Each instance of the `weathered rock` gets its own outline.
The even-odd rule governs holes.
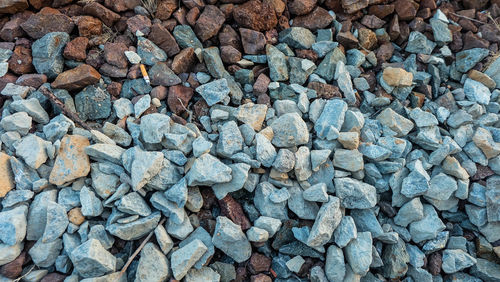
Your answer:
[[[79,275],[86,278],[91,277],[95,277],[104,275],[110,273],[114,271],[116,267],[116,259],[113,255],[103,248],[101,244],[98,240],[91,238],[86,242],[82,244],[73,250],[69,255],[74,267],[78,271]]]
[[[207,251],[207,247],[198,238],[190,243],[180,248],[172,253],[171,258],[171,263],[172,273],[176,280],[181,280],[187,274],[189,270],[203,255]]]
[[[320,247],[327,243],[331,238],[334,231],[340,223],[342,216],[340,209],[340,200],[336,197],[330,196],[328,202],[323,204],[317,214],[315,222],[308,237],[307,241],[307,245],[311,247]]]
[[[301,145],[307,143],[309,139],[309,134],[305,123],[299,114],[295,113],[288,113],[281,116],[277,119],[270,125],[274,133],[274,137],[272,138],[272,142],[275,146],[280,147],[288,147],[292,146]]]
[[[135,281],[161,281],[165,279],[169,276],[169,265],[167,257],[152,243],[147,243],[142,250],[137,269]]]
[[[213,244],[222,251],[233,259],[238,262],[242,262],[250,258],[251,254],[251,245],[239,226],[235,224],[227,218],[222,216],[217,217],[217,222],[212,240]]]
[[[345,255],[347,261],[351,267],[353,272],[360,275],[364,275],[367,273],[372,262],[372,237],[370,232],[358,232],[358,238],[354,239],[346,246],[345,251]]]
[[[90,85],[97,83],[100,80],[101,76],[93,67],[85,64],[82,64],[75,68],[64,72],[59,74],[56,79],[51,85],[54,88],[58,88],[65,89],[69,91],[78,90]]]
[[[33,43],[32,48],[33,64],[38,73],[45,74],[49,78],[55,78],[58,74],[62,72],[64,65],[64,59],[62,55],[65,46],[69,41],[69,36],[67,33],[59,32],[52,32],[48,33]]]
[[[337,178],[334,180],[335,184],[336,194],[341,200],[344,207],[354,209],[364,209],[374,207],[377,201],[376,188],[368,184],[355,179],[345,177],[343,178]]]

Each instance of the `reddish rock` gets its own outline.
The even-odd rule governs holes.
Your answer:
[[[262,273],[257,275],[252,275],[250,279],[251,282],[272,282],[272,279],[268,276]]]
[[[128,71],[127,67],[123,68],[120,68],[110,64],[106,63],[105,63],[100,66],[99,71],[101,73],[106,76],[108,76],[114,78],[123,78],[127,77]],[[138,75],[133,79],[140,77],[140,72],[139,70]]]
[[[307,87],[316,91],[319,98],[330,99],[337,97],[338,98],[342,98],[342,95],[338,87],[335,86],[330,84],[326,84],[314,81],[309,83]]]
[[[0,37],[2,40],[9,41],[13,41],[18,37],[24,36],[25,34],[24,30],[23,30],[20,25],[25,21],[21,18],[15,18],[11,20],[5,23],[5,24],[0,31]]]
[[[488,49],[490,43],[486,40],[473,33],[469,31],[463,35],[463,40],[464,44],[463,46],[463,50],[466,50],[474,48],[483,48]]]
[[[151,27],[151,20],[147,17],[143,15],[136,15],[132,17],[131,17],[126,21],[128,30],[132,32],[131,33],[135,35],[137,31],[141,31],[144,35],[148,35],[150,33]]]
[[[198,38],[203,42],[216,35],[222,26],[225,20],[225,16],[217,7],[212,5],[209,5],[205,7],[203,12],[198,19],[194,28],[194,31]]]
[[[452,32],[452,36],[453,40],[452,41],[448,46],[452,52],[457,52],[461,51],[463,46],[462,35],[460,31],[457,31],[451,30]]]
[[[232,196],[228,194],[228,195],[219,201],[219,205],[221,210],[221,214],[227,217],[236,224],[240,226],[242,230],[246,230],[250,228],[251,224],[249,220],[246,216],[239,202],[235,200]]]
[[[346,48],[350,49],[354,49],[358,47],[358,40],[351,32],[347,31],[348,32],[340,32],[338,33],[336,38],[338,42],[344,46]]]
[[[376,54],[377,60],[380,63],[388,61],[392,56],[394,51],[394,46],[389,42],[388,42],[381,45],[380,46],[377,50]]]
[[[428,258],[428,262],[427,267],[429,272],[433,275],[439,275],[439,274],[441,270],[442,261],[442,257],[440,253],[439,252],[435,252],[431,254],[430,254]]]
[[[493,43],[496,42],[496,43],[500,43],[500,29],[498,29],[495,25],[491,24],[482,24],[478,29],[478,31],[481,32],[482,36],[482,38],[489,41]]]
[[[288,9],[291,14],[296,15],[305,15],[311,12],[316,6],[317,0],[291,0],[293,1],[288,1]]]
[[[122,12],[128,10],[133,10],[135,6],[141,5],[141,0],[105,0],[104,3],[105,6],[115,11],[116,12]]]
[[[14,50],[8,62],[9,64],[9,69],[13,72],[17,74],[25,74],[34,72],[34,68],[32,64],[32,60],[31,49],[29,49],[19,45]]]
[[[419,17],[424,18],[422,19],[427,19],[431,17],[432,15],[432,11],[428,8],[423,8],[418,11],[416,16]]]
[[[386,22],[383,20],[374,15],[366,15],[362,18],[361,23],[364,25],[369,28],[373,29],[377,29],[382,27]]]
[[[182,25],[187,25],[187,20],[186,22],[185,16],[187,13],[187,11],[185,7],[180,7],[182,8],[177,9],[172,15],[175,20],[177,20],[178,23]]]
[[[195,8],[190,9],[188,13],[186,15],[186,20],[189,24],[191,26],[195,26],[196,22],[200,15],[200,11],[198,7],[193,7]]]
[[[303,27],[311,30],[315,30],[325,28],[331,24],[334,18],[324,9],[319,6],[310,13],[306,15],[294,18],[293,22],[293,26]]]
[[[437,8],[436,1],[434,0],[420,0],[420,8],[428,8],[432,10],[433,10]]]
[[[269,95],[265,94],[260,94],[259,96],[258,94],[257,100],[257,104],[259,104],[268,105],[270,108],[271,104],[271,100]]]
[[[157,9],[155,14],[155,18],[157,18],[161,20],[165,20],[169,19],[172,14],[178,7],[178,0],[159,0],[158,3]]]
[[[315,62],[318,58],[318,57],[317,53],[312,50],[306,50],[296,49],[295,52],[296,56],[303,59],[307,59],[312,61]]]
[[[97,69],[98,68],[104,63],[104,60],[101,52],[99,51],[101,50],[92,49],[88,51],[86,60],[84,61],[88,64]]]
[[[249,29],[244,28],[240,28],[239,31],[241,36],[241,40],[245,54],[257,54],[261,53],[265,50],[266,40],[266,39],[263,33]]]
[[[199,99],[193,106],[193,108],[195,116],[199,118],[200,117],[206,115],[208,115],[209,111],[209,109],[208,105],[205,101],[204,99]]]
[[[89,37],[94,35],[98,35],[102,34],[102,23],[99,19],[89,16],[78,16],[80,17],[75,17],[75,23],[77,24],[79,33],[80,36]]]
[[[106,43],[104,46],[104,58],[106,62],[110,64],[119,68],[126,68],[128,64],[128,61],[124,53],[124,52],[128,50],[128,47],[123,43]]]
[[[350,0],[342,0],[342,6],[347,13],[352,14],[358,11],[367,7],[370,1],[368,0],[354,0],[356,1]]]
[[[5,278],[15,279],[21,276],[22,272],[22,267],[25,261],[26,257],[26,252],[23,251],[18,257],[11,262],[4,265],[0,267],[0,275],[7,277]]]
[[[233,17],[238,24],[243,27],[248,28],[259,31],[268,30],[272,29],[277,24],[277,20],[275,12],[270,5],[257,0],[252,0],[245,3],[234,8],[233,13]]]
[[[87,55],[86,56],[86,51],[89,41],[90,40],[86,37],[77,37],[68,43],[65,47],[63,55],[66,58],[72,60],[82,61],[86,59]]]
[[[410,22],[409,26],[412,31],[418,31],[422,33],[424,33],[426,29],[427,24],[425,22],[422,17],[415,17],[415,19]],[[399,23],[397,26],[397,36],[399,36]],[[394,17],[397,18],[397,16]]]
[[[118,82],[113,81],[108,85],[106,89],[112,97],[119,98],[122,87],[122,84]]]
[[[44,74],[23,74],[16,80],[16,84],[19,85],[24,86],[28,86],[36,88],[47,82],[47,76]]]
[[[381,19],[393,13],[395,8],[396,7],[392,4],[388,4],[390,5],[373,5],[369,7],[368,13],[372,15],[374,15]]]
[[[61,13],[57,10],[49,7],[45,7],[38,13],[31,16],[28,20],[21,24],[22,29],[31,37],[37,39],[41,38],[46,34],[52,32],[62,32],[71,33],[74,27],[74,24],[71,18]]]
[[[7,84],[10,83],[15,83],[18,77],[12,74],[8,73],[7,74],[1,77],[0,78],[0,91],[2,91]],[[1,97],[8,97],[6,96],[0,96],[0,100],[1,102]]]
[[[231,46],[239,50],[241,49],[240,38],[236,31],[228,25],[224,25],[220,32],[219,33],[218,37],[220,45],[221,46]],[[241,27],[240,29],[240,34],[241,32]]]
[[[181,115],[185,110],[188,106],[189,102],[193,95],[193,89],[182,85],[176,85],[170,87],[168,93],[167,104],[170,110],[177,115]]]
[[[262,272],[266,272],[269,271],[271,264],[271,259],[268,257],[262,254],[258,253],[253,253],[250,258],[248,265],[248,269],[250,273],[255,274]]]
[[[476,164],[476,168],[477,168],[476,174],[472,176],[472,180],[475,181],[486,179],[486,178],[495,174],[489,167]]]
[[[194,48],[190,47],[184,49],[174,57],[171,67],[172,71],[177,74],[189,72],[196,63],[197,59],[197,58],[194,52]]]
[[[180,49],[175,39],[169,31],[165,27],[158,23],[152,25],[150,34],[148,38],[160,48],[166,52],[169,57],[171,57],[179,53]]]
[[[67,276],[59,273],[54,272],[48,274],[41,279],[40,282],[63,282],[65,279],[66,277]]]
[[[247,274],[246,267],[242,266],[236,268],[236,277],[235,281],[238,282],[245,281],[249,280],[247,278]]]
[[[0,4],[0,14],[14,14],[18,12],[20,12],[28,8],[28,1],[26,0],[3,0]]]
[[[394,3],[395,7],[395,10],[401,20],[411,20],[416,16],[419,6],[419,5],[412,0],[398,0]]]
[[[139,65],[134,65],[128,69],[128,72],[126,76],[129,79],[136,79],[142,76]]]
[[[463,0],[462,3],[466,9],[473,9],[480,10],[484,8],[485,8],[489,1],[490,0]]]
[[[153,88],[150,94],[151,98],[157,98],[161,101],[168,97],[167,96],[168,92],[167,87],[163,86],[160,85]],[[174,85],[173,87],[175,87]]]
[[[222,46],[220,49],[221,54],[221,58],[224,63],[230,64],[234,64],[241,60],[242,56],[242,55],[238,50],[231,46]]]
[[[84,6],[83,11],[86,14],[90,15],[99,19],[106,25],[109,27],[113,26],[115,22],[116,22],[120,19],[120,15],[107,8],[100,4],[94,1],[92,1]]]
[[[463,29],[467,31],[471,31],[475,33],[479,30],[478,29],[476,25],[470,20],[463,18],[461,18],[458,22],[458,23]]]
[[[277,26],[279,30],[284,30],[288,28],[290,28],[289,19],[285,16],[281,15],[278,20],[278,24]]]
[[[50,85],[54,88],[60,88],[68,90],[77,90],[85,87],[86,86],[94,84],[98,82],[101,76],[93,67],[85,64],[83,64],[75,68],[64,72],[58,75],[54,82]]]
[[[399,22],[399,26],[400,34],[396,42],[399,46],[400,45],[407,41],[408,38],[410,33],[409,25],[406,22],[402,21],[404,22]]]
[[[271,81],[269,77],[268,76],[264,74],[260,74],[255,82],[253,86],[253,90],[256,94],[257,93],[263,94],[267,92],[268,86]]]
[[[182,0],[183,4],[189,9],[192,9],[196,7],[200,9],[202,9],[205,5],[205,3],[201,0]]]

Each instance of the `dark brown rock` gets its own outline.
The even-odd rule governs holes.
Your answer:
[[[121,90],[122,88],[122,84],[118,82],[114,81],[108,85],[106,89],[112,97],[114,97],[118,98],[120,95]]]
[[[232,46],[236,49],[241,50],[240,38],[235,30],[229,25],[224,25],[220,32],[218,36],[219,42],[221,46]],[[241,34],[241,30],[240,28],[240,32]]]
[[[81,61],[85,60],[87,56],[86,51],[89,41],[90,40],[86,37],[78,37],[67,43],[64,50],[63,55],[66,59]]]
[[[268,30],[272,29],[277,23],[277,18],[274,9],[271,8],[269,4],[264,3],[258,0],[252,0],[238,6],[233,9],[233,18],[239,25],[243,27],[248,28],[259,31]]]
[[[269,271],[271,264],[271,259],[268,257],[262,254],[258,253],[253,253],[251,257],[250,258],[248,265],[248,269],[250,273],[255,274],[262,272],[266,272]]]
[[[389,42],[382,44],[377,50],[376,54],[377,60],[380,64],[381,63],[388,61],[392,56],[394,52],[394,46]]]
[[[486,40],[478,36],[470,31],[469,31],[463,35],[463,40],[464,44],[463,46],[463,50],[466,50],[474,48],[483,48],[488,49],[490,43]]]
[[[306,50],[296,49],[295,52],[296,56],[300,58],[307,59],[308,59],[314,62],[318,59],[318,57],[317,53],[312,50]]]
[[[33,7],[38,10],[42,8],[43,7],[51,7],[49,6],[53,5],[53,0],[29,0],[29,4]]]
[[[120,15],[107,8],[100,4],[96,2],[90,2],[84,6],[83,11],[86,14],[90,15],[99,19],[106,25],[109,27],[113,26],[115,22],[116,22],[120,19]]]
[[[186,20],[189,24],[191,26],[195,26],[196,22],[200,15],[200,11],[198,7],[193,7],[195,8],[190,9],[188,13],[186,15]]]
[[[13,41],[18,37],[24,36],[25,34],[24,30],[20,26],[22,22],[24,22],[25,21],[21,18],[15,18],[11,20],[7,22],[6,22],[0,31],[0,37],[2,40],[9,41]]]
[[[7,74],[1,77],[0,78],[0,91],[2,91],[7,84],[10,83],[15,83],[16,79],[17,81],[17,76],[13,75],[14,74],[7,73]],[[8,96],[3,96],[6,97]]]
[[[3,0],[0,4],[0,14],[5,14],[3,13],[10,14],[14,14],[18,12],[22,11],[28,8],[28,1],[26,0]]]
[[[124,53],[124,52],[128,50],[128,48],[125,44],[121,43],[106,43],[104,46],[104,58],[107,63],[117,67],[120,68],[126,68],[128,64],[128,61]]]
[[[374,15],[381,19],[382,19],[391,14],[394,12],[395,6],[392,4],[388,4],[390,5],[374,5],[370,6],[368,12],[370,13],[368,14]]]
[[[105,6],[115,11],[116,12],[121,12],[129,10],[133,10],[135,6],[141,5],[141,1],[139,0],[105,0],[104,3]]]
[[[136,15],[126,20],[129,32],[130,30],[132,34],[136,34],[137,30],[143,33],[144,35],[148,35],[150,33],[151,27],[151,20],[147,17],[143,15]]]
[[[238,51],[238,50],[231,46],[222,46],[220,49],[221,54],[221,58],[224,63],[230,64],[234,64],[241,60],[242,56],[241,52]]]
[[[222,26],[225,20],[224,14],[215,6],[211,5],[207,5],[204,9],[203,13],[199,17],[194,28],[194,31],[198,38],[203,42],[216,35]]]
[[[368,0],[341,0],[342,6],[347,13],[352,14],[362,9],[367,7],[370,1]]]
[[[151,98],[158,98],[160,101],[165,99],[166,97],[167,99],[168,92],[167,87],[163,86],[160,85],[153,88],[150,94],[151,96]]]
[[[34,72],[34,68],[32,64],[32,59],[31,50],[23,46],[19,45],[14,50],[8,62],[9,64],[9,69],[13,72],[17,74],[25,74]]]
[[[386,22],[383,20],[374,15],[366,15],[362,18],[361,23],[364,25],[369,28],[373,29],[377,29],[382,27]]]
[[[418,4],[411,0],[398,0],[394,3],[395,7],[395,10],[398,15],[400,20],[405,20],[403,21],[411,20],[416,16],[419,6]]]
[[[432,10],[433,10],[437,8],[436,1],[434,0],[420,0],[420,8],[428,8]]]
[[[169,88],[167,102],[169,108],[174,114],[180,115],[185,111],[193,95],[193,89],[182,85],[174,85]]]
[[[228,194],[227,196],[222,199],[218,201],[221,210],[221,214],[227,217],[236,224],[240,226],[243,231],[248,229],[252,226],[249,220],[246,216],[239,202],[235,200],[232,196]]]
[[[495,174],[489,167],[476,164],[476,168],[477,168],[476,174],[472,176],[472,180],[475,181],[477,181],[485,179],[490,176]]]
[[[169,31],[165,27],[158,23],[152,25],[150,34],[148,38],[160,48],[166,52],[169,57],[172,57],[179,53],[180,49],[175,39]]]
[[[331,24],[334,18],[324,9],[319,6],[310,13],[306,15],[294,18],[292,26],[304,27],[313,31],[319,29],[325,28]]]
[[[67,276],[59,273],[54,272],[48,274],[41,279],[40,282],[63,282],[65,279],[66,277]]]
[[[74,27],[73,21],[67,16],[59,12],[58,10],[47,7],[45,7],[38,13],[31,16],[28,20],[21,24],[21,26],[26,33],[31,37],[37,39],[41,38],[46,34],[52,32],[62,32],[71,33]]]
[[[500,29],[498,29],[495,25],[491,24],[482,24],[478,29],[479,33],[480,31],[482,35],[482,38],[489,41],[493,43],[493,42],[500,43]]]
[[[490,0],[463,0],[462,2],[465,8],[469,9],[473,9],[480,10],[484,8],[485,8],[489,1]]]
[[[136,79],[142,76],[139,65],[133,65],[128,69],[128,73],[126,75],[127,78],[130,79]]]
[[[358,32],[359,42],[362,47],[366,49],[371,50],[375,48],[377,44],[377,38],[375,32],[369,29],[365,28],[362,28],[358,30]]]
[[[316,91],[319,98],[330,99],[331,99],[336,97],[341,99],[342,95],[338,87],[330,84],[326,84],[315,81],[309,83],[307,87]]]
[[[265,50],[266,40],[266,39],[263,33],[249,29],[244,28],[240,28],[239,31],[241,36],[241,40],[245,54],[257,54],[261,53]]]
[[[317,0],[290,0],[292,1],[288,1],[288,9],[291,14],[296,15],[305,15],[311,12],[316,6]]]
[[[269,77],[268,76],[264,74],[260,74],[257,78],[253,86],[253,90],[256,94],[257,93],[263,94],[267,92],[268,86],[271,81]]]
[[[97,69],[98,68],[103,64],[104,64],[104,59],[100,51],[99,51],[95,49],[92,49],[87,52],[87,57],[85,61],[87,64]]]
[[[26,257],[26,252],[23,251],[18,257],[11,262],[4,265],[0,267],[0,275],[4,276],[11,279],[15,279],[21,276],[22,272],[22,267],[25,261]]]
[[[170,18],[170,17],[178,7],[178,1],[176,0],[160,0],[158,3],[157,10],[155,14],[155,18],[157,18],[161,20],[166,20]]]
[[[81,89],[89,85],[95,84],[100,80],[101,76],[91,65],[82,64],[77,67],[59,74],[55,80],[51,85],[54,88],[58,88],[65,89],[69,91]]]
[[[22,74],[16,81],[16,85],[28,86],[36,88],[47,82],[47,76],[44,74]]]
[[[200,9],[204,7],[205,5],[205,3],[201,0],[182,0],[183,4],[189,9],[192,9],[196,7]]]
[[[358,40],[351,32],[347,31],[348,32],[340,32],[338,33],[336,38],[338,42],[344,46],[346,48],[350,49],[357,48],[358,46]]]
[[[189,72],[196,63],[197,59],[195,54],[194,52],[194,48],[190,47],[184,49],[174,57],[171,67],[172,71],[177,74]]]
[[[94,35],[98,35],[102,34],[102,23],[99,19],[89,16],[78,16],[80,17],[75,17],[75,23],[77,24],[79,33],[80,36],[89,37]]]
[[[439,275],[439,274],[441,270],[442,261],[442,257],[440,253],[438,252],[434,252],[428,256],[428,263],[427,267],[429,272],[433,275]]]

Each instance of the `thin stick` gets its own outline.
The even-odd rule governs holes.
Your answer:
[[[116,279],[115,282],[120,280],[120,279],[125,273],[127,269],[135,258],[140,252],[146,244],[151,238],[153,236],[154,230],[152,230],[149,234],[142,242],[136,250],[129,258]],[[165,222],[166,218],[163,218],[159,223],[158,225],[162,225]]]
[[[12,281],[15,282],[21,281],[21,279],[22,279],[31,273],[35,267],[35,265],[33,265],[25,274],[19,277]]]
[[[483,24],[487,24],[486,23],[472,18],[465,16],[454,13],[449,13],[458,17],[459,17],[470,20],[476,22]]]
[[[76,123],[85,129],[90,131],[92,128],[80,119],[77,114],[67,109],[62,101],[58,98],[48,89],[44,86],[39,89],[41,93],[45,96],[51,101],[59,108],[60,108],[62,112]]]

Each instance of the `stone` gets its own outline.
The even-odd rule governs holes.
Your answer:
[[[409,198],[411,198],[422,195],[426,193],[430,186],[429,182],[430,178],[426,171],[422,169],[418,169],[420,170],[415,170],[409,173],[408,176],[403,179],[401,190],[401,194]]]
[[[92,238],[74,249],[69,255],[75,269],[79,275],[85,278],[100,276],[111,273],[111,272],[115,271],[117,261],[115,257],[105,249],[102,246],[98,240]]]
[[[383,74],[383,78],[386,83],[391,86],[396,87],[402,87],[411,86],[412,84],[413,78],[413,74],[410,72],[405,71],[404,69],[400,68],[398,68],[388,67],[384,69]]]
[[[62,72],[64,67],[64,59],[62,55],[65,46],[69,41],[69,34],[62,32],[52,32],[45,35],[33,43],[32,47],[33,65],[38,73],[47,75],[49,79],[56,78],[58,74]]]
[[[13,14],[20,12],[28,8],[28,1],[26,0],[6,0],[8,1],[2,3],[0,7],[0,13],[4,13]]]
[[[400,137],[405,136],[413,129],[414,125],[410,120],[400,115],[390,108],[386,108],[377,116],[377,120],[383,125],[387,127],[397,133],[396,137]]]
[[[60,238],[65,231],[69,223],[68,216],[67,216],[65,207],[54,202],[50,202],[47,206],[47,221],[44,232],[41,239],[42,242],[50,242]]]
[[[255,242],[260,243],[265,242],[268,240],[269,236],[268,232],[266,230],[256,227],[252,227],[247,230],[246,235],[249,241],[251,242]]]
[[[141,118],[141,122],[140,129],[142,137],[145,142],[154,144],[159,143],[163,140],[165,134],[170,132],[170,125],[171,121],[169,116],[162,114],[157,113],[153,113],[145,116]]]
[[[103,211],[103,207],[101,202],[92,190],[85,186],[81,189],[80,194],[80,201],[82,205],[81,211],[84,216],[91,216],[95,217],[101,215]]]
[[[224,78],[222,78],[202,85],[196,88],[196,92],[200,94],[204,99],[207,102],[208,106],[211,106],[222,101],[226,101],[228,95],[231,91],[228,84],[227,80]]]
[[[472,79],[466,79],[464,85],[464,91],[466,96],[470,101],[480,103],[478,104],[486,105],[490,102],[490,98],[491,94],[489,88],[482,84],[482,83]]]
[[[438,233],[444,230],[445,226],[439,218],[435,210],[432,206],[428,205],[423,205],[424,216],[421,220],[417,221],[411,223],[409,229],[411,235],[414,242],[418,243],[425,240],[434,239]]]
[[[159,250],[157,246],[152,243],[147,243],[141,251],[141,255],[137,266],[136,277],[135,281],[161,281],[165,279],[169,276],[169,263],[167,257]]]
[[[300,145],[308,143],[309,138],[309,134],[305,123],[299,114],[295,113],[288,113],[281,116],[272,122],[270,126],[273,130],[274,134],[272,141],[273,145],[280,147],[287,147]]]
[[[21,98],[26,98],[27,95],[30,89],[29,88],[29,87],[24,86],[20,86],[12,83],[8,83],[1,92],[2,95],[6,96],[10,96],[14,97],[18,96]]]
[[[364,167],[363,159],[363,155],[357,150],[351,150],[337,149],[334,154],[333,162],[334,166],[339,168],[345,170],[353,172],[362,170]]]
[[[250,169],[250,165],[242,163],[237,163],[228,165],[231,170],[231,176],[232,178],[230,182],[216,184],[212,186],[214,193],[218,199],[222,199],[228,194],[242,189],[244,185],[248,178],[248,174]]]
[[[244,28],[240,28],[239,30],[244,51],[247,54],[258,54],[264,50],[265,48],[266,43],[266,39],[263,33],[253,30]]]
[[[232,178],[231,173],[231,168],[221,162],[216,158],[207,153],[208,154],[204,154],[195,160],[193,165],[190,170],[186,176],[188,181],[188,186],[199,185],[212,185],[218,183],[223,183],[231,181]]]
[[[477,258],[477,262],[476,264],[472,266],[470,273],[475,276],[478,277],[484,281],[495,281],[499,279],[500,279],[500,270],[499,266],[495,263],[485,259],[479,258]]]
[[[100,143],[102,144],[95,144],[85,147],[84,151],[87,155],[96,159],[101,159],[109,161],[113,163],[121,165],[122,164],[121,157],[125,150],[119,146],[110,144],[106,144]]]
[[[186,275],[185,278],[186,281],[220,281],[221,275],[215,271],[208,267],[204,267],[200,269],[190,269]]]
[[[330,245],[327,251],[326,257],[325,270],[326,277],[331,281],[343,281],[346,274],[346,266],[342,249],[334,245]]]
[[[5,244],[10,246],[14,246],[20,243],[25,239],[27,226],[27,219],[28,209],[26,205],[22,205],[9,210],[0,212],[0,226],[1,230],[0,239],[0,244]]]
[[[337,227],[334,232],[335,243],[340,247],[343,248],[347,246],[351,240],[356,239],[357,237],[357,229],[354,221],[352,217],[350,216],[344,216]]]
[[[171,266],[173,275],[177,280],[181,280],[187,274],[189,269],[200,259],[207,250],[207,248],[200,239],[196,239],[173,252],[171,258]]]
[[[360,181],[355,179],[345,177],[343,178],[337,178],[334,180],[336,192],[336,194],[341,200],[344,207],[352,209],[364,209],[373,207],[377,202],[376,189],[371,185]]]
[[[78,90],[90,85],[97,83],[102,76],[91,66],[83,64],[75,68],[64,72],[58,75],[55,81],[50,85],[54,88],[58,88],[65,89],[69,91]]]
[[[139,37],[137,44],[137,53],[141,58],[141,62],[146,65],[151,66],[159,62],[163,62],[167,60],[167,55],[164,50],[161,49],[155,44],[151,41],[143,37]]]
[[[4,153],[5,152],[0,152],[0,198],[2,198],[6,196],[15,186],[13,173],[11,169],[9,159],[10,161],[10,156]],[[5,200],[2,202],[4,206],[5,204]]]
[[[408,269],[408,265],[410,258],[407,252],[405,243],[400,237],[395,244],[388,244],[383,248],[382,255],[383,266],[384,272],[384,276],[394,279],[402,276],[406,273]]]
[[[364,275],[368,272],[370,265],[372,262],[372,237],[370,232],[358,232],[357,238],[352,240],[345,248],[345,256],[347,261],[351,267],[353,272],[360,275]]]
[[[269,30],[276,26],[278,22],[274,9],[268,4],[270,3],[253,0],[244,3],[244,4],[236,6],[233,10],[233,18],[240,26],[254,30],[260,31]]]
[[[43,8],[39,13],[31,15],[26,21],[21,24],[21,26],[26,33],[31,37],[35,39],[41,38],[45,35],[52,32],[60,32],[70,34],[74,27],[74,24],[71,18],[61,13],[57,10],[50,8]]]
[[[394,218],[394,223],[395,223],[401,226],[405,227],[412,222],[421,220],[424,216],[423,206],[420,201],[418,197],[417,197],[406,203],[401,207],[397,214]]]
[[[297,273],[299,272],[302,266],[305,262],[305,260],[300,256],[295,256],[295,257],[291,259],[286,262],[286,265],[290,271]]]
[[[140,218],[134,221],[127,223],[114,223],[106,226],[106,230],[112,235],[124,240],[130,241],[131,240],[136,240],[144,236],[155,229],[158,224],[160,220],[161,214],[158,212],[153,212],[152,214],[146,217]]]
[[[323,204],[318,212],[313,226],[307,240],[307,245],[311,247],[320,247],[329,241],[335,229],[339,224],[341,220],[342,216],[340,209],[340,200],[336,197],[330,196],[328,202]]]
[[[176,85],[170,87],[168,92],[167,103],[170,110],[175,113],[179,115],[185,112],[187,106],[193,95],[193,89],[182,85]]]
[[[314,128],[319,138],[323,139],[332,140],[338,138],[339,133],[343,123],[344,123],[345,114],[347,110],[347,105],[344,101],[337,99],[333,99],[327,101],[319,117],[315,123]]]
[[[279,32],[279,41],[285,43],[289,46],[293,48],[302,49],[310,49],[313,43],[315,43],[315,37],[312,32],[305,28],[301,27],[292,27]]]
[[[9,107],[18,112],[25,112],[29,114],[35,122],[42,124],[47,124],[49,121],[49,117],[47,113],[36,98],[29,98],[31,99],[13,101]]]
[[[477,260],[462,250],[456,249],[452,250],[448,249],[443,251],[442,261],[443,259],[442,268],[445,273],[454,273],[462,270],[476,264]]]
[[[236,225],[230,220],[226,217],[221,216],[217,217],[217,221],[212,241],[215,247],[219,249],[236,261],[241,262],[245,261],[250,258],[251,254],[251,246],[248,240],[245,235],[241,230],[240,226]]]
[[[207,5],[197,20],[194,29],[195,34],[197,35],[199,39],[203,42],[216,35],[217,35],[225,20],[224,13],[215,6],[211,5]]]
[[[417,31],[412,31],[409,36],[408,41],[408,43],[405,49],[407,52],[419,54],[423,54],[430,55],[435,47],[436,47],[436,43],[433,42],[429,40],[426,36],[421,33]],[[408,0],[399,0],[402,1],[410,1]],[[457,58],[458,60],[458,55]]]
[[[53,241],[45,243],[40,240],[38,240],[28,252],[31,258],[36,265],[40,267],[49,267],[53,265],[62,249],[63,248],[61,239],[57,239]]]
[[[219,127],[219,137],[217,145],[217,154],[225,157],[229,157],[233,155],[241,150],[243,145],[243,138],[238,128],[237,124],[233,121],[229,121],[220,126]]]
[[[163,154],[159,152],[147,152],[139,149],[135,151],[135,155],[132,162],[130,170],[131,174],[131,185],[134,191],[141,189],[147,183],[155,176],[160,172],[161,168],[161,164],[163,160]]]
[[[484,72],[484,74],[489,76],[495,82],[497,86],[500,85],[500,73],[499,75],[500,67],[500,59],[498,58],[492,62],[487,68]]]
[[[272,45],[266,44],[266,50],[267,60],[270,71],[270,77],[272,81],[284,81],[288,80],[289,76],[288,69],[286,61],[286,56],[277,48]]]
[[[16,155],[24,160],[27,165],[34,169],[38,169],[41,165],[45,163],[48,158],[48,156],[46,152],[46,148],[47,144],[43,139],[35,135],[30,134],[25,137],[21,139],[21,140],[16,146]]]
[[[32,63],[33,61],[32,54],[32,50],[20,45],[14,49],[11,57],[8,61],[6,67],[16,74],[25,74],[32,73],[34,70]]]
[[[92,85],[86,87],[79,93],[75,97],[75,103],[77,112],[80,118],[85,121],[88,120],[94,120],[106,118],[111,114],[111,98],[109,93],[103,88]]]
[[[154,85],[173,86],[181,83],[181,79],[168,67],[166,63],[162,62],[158,62],[153,65],[153,66],[149,71],[149,76],[151,80],[151,84]]]
[[[465,73],[469,71],[471,69],[479,62],[483,60],[489,54],[488,49],[480,48],[474,48],[466,50],[457,53],[456,56],[456,69],[460,72]],[[485,73],[489,75],[487,71]]]
[[[307,189],[302,192],[302,195],[305,200],[313,202],[328,202],[327,186],[323,183],[320,183],[313,185]]]
[[[268,109],[267,105],[248,103],[238,106],[238,109],[235,114],[235,117],[240,121],[251,126],[255,131],[260,131],[266,115]]]

